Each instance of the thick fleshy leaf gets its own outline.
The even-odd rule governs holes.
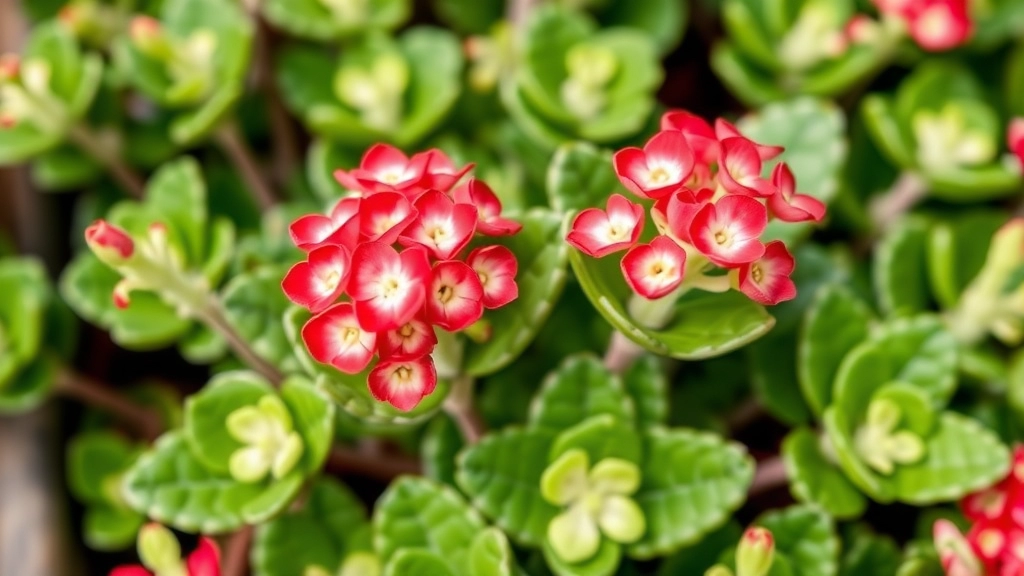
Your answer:
[[[62,362],[50,354],[44,354],[39,356],[20,371],[0,392],[0,413],[18,413],[30,410],[38,406],[46,400],[54,387]]]
[[[849,542],[843,555],[840,573],[844,576],[854,576],[862,574],[896,574],[901,562],[901,551],[890,537],[876,534],[864,526],[855,526]]]
[[[290,305],[281,288],[281,279],[284,275],[285,269],[269,266],[233,277],[224,290],[222,298],[226,315],[241,337],[249,343],[255,353],[286,373],[298,372],[300,368],[297,359],[284,331],[281,319]]]
[[[844,358],[850,351],[868,337],[872,314],[867,305],[846,288],[838,284],[830,284],[820,289],[805,316],[797,349],[798,362],[797,367],[800,386],[807,402],[817,416],[831,403],[835,377]]]
[[[785,460],[787,474],[790,480],[790,489],[795,498],[800,502],[817,505],[837,519],[855,518],[861,515],[866,507],[867,501],[861,493],[847,478],[837,464],[829,460],[821,447],[822,439],[808,428],[800,428],[793,431],[787,436],[782,445],[782,455]]]
[[[392,483],[377,504],[373,521],[375,532],[374,547],[384,563],[389,564],[401,550],[420,549],[434,554],[441,558],[452,574],[468,576],[471,543],[473,539],[484,527],[483,521],[474,509],[453,489],[426,479],[410,477],[402,477]]]
[[[500,432],[486,435],[478,444],[468,447],[459,455],[456,480],[460,488],[468,495],[474,506],[505,532],[514,541],[524,546],[538,547],[545,540],[548,523],[560,512],[559,508],[547,502],[541,495],[541,477],[549,462],[548,455],[554,440],[554,435],[542,430],[509,428]]]
[[[603,206],[608,195],[621,188],[612,166],[611,154],[606,150],[597,148],[586,142],[573,142],[561,146],[556,150],[548,170],[546,189],[550,205],[556,210],[564,212],[579,210],[595,206]]]
[[[797,345],[797,334],[790,332],[774,332],[752,344],[746,349],[750,370],[750,377],[758,400],[772,416],[789,425],[799,425],[808,422],[811,416],[811,412],[799,386],[797,375],[797,359],[793,351]]]
[[[928,247],[928,269],[931,288],[942,307],[947,309],[955,307],[959,299],[960,294],[982,268],[991,243],[990,239],[1000,227],[1006,223],[1007,217],[1005,213],[987,210],[966,213],[953,219],[937,221],[933,225],[930,232]]]
[[[97,430],[80,434],[71,441],[67,450],[67,477],[69,487],[77,499],[88,504],[119,504],[117,492],[112,493],[110,482],[127,469],[138,454],[138,449],[122,436],[108,431]]]
[[[262,4],[262,10],[268,21],[294,35],[315,40],[325,41],[360,33],[368,29],[390,29],[401,24],[409,16],[410,0],[377,0],[353,9],[361,13],[347,21],[338,17],[328,9],[328,3],[315,0],[269,0]]]
[[[786,149],[777,159],[790,167],[796,180],[797,192],[812,196],[828,205],[839,191],[839,173],[846,159],[848,146],[845,137],[846,122],[842,111],[830,102],[807,97],[801,97],[792,100],[770,104],[741,119],[738,124],[743,135],[759,143],[782,146]],[[810,232],[811,224],[793,224],[777,221],[770,223],[765,233],[764,240],[782,239],[790,245]],[[768,175],[774,163],[766,163],[764,176]]]
[[[493,373],[513,362],[527,347],[544,324],[560,294],[566,279],[566,258],[571,249],[563,242],[564,232],[560,216],[546,210],[534,209],[518,217],[508,216],[523,223],[523,229],[517,235],[486,239],[486,244],[506,245],[515,255],[518,262],[517,284],[519,288],[519,298],[499,309],[487,312],[483,318],[491,323],[492,331],[490,339],[483,343],[467,342],[464,369],[468,374],[479,376]]]
[[[588,355],[567,358],[554,372],[548,375],[534,399],[530,409],[529,426],[559,432],[576,425],[594,415],[607,414],[624,423],[631,423],[634,418],[634,405],[624,390],[620,378],[607,370],[597,358]]]
[[[302,508],[296,511],[290,511],[258,527],[252,551],[254,571],[257,576],[291,576],[303,574],[306,568],[312,566],[321,566],[333,574],[348,554],[359,547],[353,536],[365,527],[369,527],[363,505],[353,493],[340,482],[325,476],[314,483]]]
[[[793,570],[793,576],[833,576],[838,575],[840,542],[831,519],[820,509],[810,506],[796,505],[783,510],[771,511],[760,517],[755,523],[771,531],[775,540],[776,554],[786,558]]]
[[[128,549],[135,544],[137,534],[145,520],[144,516],[133,510],[102,505],[89,507],[86,511],[83,519],[82,536],[88,546],[94,550],[111,551]]]
[[[227,430],[227,416],[241,408],[255,405],[259,399],[274,392],[269,384],[258,374],[243,371],[220,373],[212,379],[202,391],[187,398],[185,406],[184,434],[195,457],[211,470],[223,473],[228,472],[228,463],[233,453],[244,446]]]
[[[656,0],[640,3],[629,0],[614,0],[603,7],[598,14],[599,19],[606,24],[632,27],[644,31],[656,44],[662,54],[670,52],[678,43],[687,28],[688,13],[686,4],[670,0]]]
[[[698,540],[722,525],[743,502],[754,471],[753,461],[741,446],[727,442],[715,435],[686,429],[672,429],[653,428],[644,432],[644,463],[642,467],[642,484],[634,499],[644,512],[648,530],[638,542],[627,547],[630,557],[642,559],[668,554]]]
[[[14,380],[22,369],[36,358],[45,336],[45,319],[46,307],[51,293],[41,262],[28,258],[6,258],[0,261],[0,291],[6,296],[0,304],[0,328],[3,334],[0,355],[0,390],[13,385]]]
[[[595,465],[606,458],[614,458],[640,465],[642,452],[641,439],[633,427],[632,423],[623,422],[608,414],[597,414],[566,430],[557,436],[551,448],[548,461],[552,461],[568,451],[575,449],[583,450],[588,456],[590,464]]]
[[[622,546],[606,538],[602,538],[598,550],[592,558],[578,563],[568,563],[561,559],[551,546],[550,542],[544,541],[543,552],[548,568],[557,576],[610,576],[615,573],[620,564],[622,553]]]
[[[452,419],[445,414],[439,414],[427,426],[422,440],[420,454],[422,459],[425,476],[435,481],[455,486],[456,457],[458,453],[464,446],[464,438]]]
[[[667,423],[669,408],[668,396],[669,382],[661,362],[655,355],[643,355],[631,365],[622,378],[627,394],[632,398],[636,411],[636,421],[640,427],[648,426],[663,425]]]
[[[515,568],[515,558],[505,535],[498,528],[490,527],[481,532],[474,538],[469,550],[469,563],[467,575],[492,576],[513,576]]]
[[[209,471],[192,453],[182,434],[172,431],[161,437],[150,451],[142,455],[127,473],[124,482],[124,496],[131,507],[160,522],[184,531],[214,534],[233,531],[247,523],[252,524],[263,522],[285,508],[297,494],[302,485],[303,477],[296,472],[271,485],[239,483],[226,474]]]
[[[383,576],[457,576],[458,572],[451,569],[446,561],[436,553],[428,550],[414,548],[410,549],[399,549],[385,567]]]
[[[730,521],[720,528],[712,532],[693,545],[684,548],[665,559],[657,573],[658,576],[673,576],[695,574],[703,574],[720,560],[727,551],[733,548],[742,535],[742,529],[736,521]]]
[[[333,439],[335,416],[334,404],[326,393],[317,388],[308,380],[302,377],[295,376],[287,379],[281,384],[280,395],[293,420],[295,429],[302,438],[303,450],[300,465],[300,469],[311,475],[317,472],[325,461]]]
[[[904,219],[879,242],[873,264],[873,277],[875,290],[881,310],[888,316],[909,315],[929,309],[930,297],[927,272],[927,256],[929,233],[929,222],[920,217],[909,217]]]
[[[569,250],[569,259],[582,288],[593,305],[609,323],[635,342],[653,353],[688,360],[695,360],[722,355],[755,340],[769,331],[776,321],[761,307],[739,292],[710,293],[695,290],[681,299],[676,307],[674,319],[663,329],[644,328],[632,319],[627,310],[627,301],[632,292],[622,277],[618,258],[613,256],[600,259],[589,258],[576,250]]]

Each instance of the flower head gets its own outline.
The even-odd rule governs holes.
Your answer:
[[[359,168],[348,171],[339,169],[334,172],[335,179],[345,188],[367,194],[389,191],[413,195],[420,191],[421,182],[427,172],[428,164],[432,157],[425,153],[408,157],[395,147],[385,144],[376,144],[367,151],[363,157]]]
[[[622,258],[621,265],[626,281],[637,294],[648,299],[657,299],[675,290],[681,283],[684,276],[686,260],[686,253],[675,241],[665,236],[658,236],[649,244],[642,244],[634,247]]]
[[[739,289],[753,301],[766,305],[775,305],[781,302],[793,299],[796,295],[796,287],[790,277],[795,267],[795,260],[781,241],[772,241],[765,246],[764,254],[756,260],[750,263],[740,265],[738,271]]]
[[[633,193],[642,198],[658,198],[675,191],[681,188],[692,172],[695,160],[693,151],[682,132],[675,130],[663,130],[650,139],[643,148],[626,148],[618,151],[614,156],[613,161],[616,173],[624,186]]]
[[[380,362],[370,373],[368,379],[369,390],[376,400],[389,403],[400,410],[408,411],[415,407],[421,400],[436,388],[437,376],[433,361],[428,355],[414,360],[390,360]]]
[[[631,202],[621,195],[613,194],[608,199],[606,211],[595,208],[589,208],[580,212],[573,221],[567,240],[571,245],[592,257],[602,257],[627,248],[636,243],[643,229],[644,219],[644,211],[642,206]]]

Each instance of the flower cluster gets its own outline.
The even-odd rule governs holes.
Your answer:
[[[973,28],[973,24],[970,18],[967,0],[873,0],[884,20],[893,22],[906,29],[913,40],[922,48],[929,51],[942,51],[954,48],[964,43],[970,38]],[[866,16],[858,15],[850,23],[847,28],[848,34],[854,43],[875,36],[872,32],[876,27]]]
[[[1018,447],[1014,452],[1011,470],[1007,477],[994,486],[967,496],[961,501],[961,510],[972,524],[965,538],[951,522],[943,520],[937,521],[934,527],[934,540],[944,568],[949,576],[1015,576],[1024,573],[1024,447]]]
[[[1022,169],[1024,169],[1024,117],[1016,117],[1010,123],[1007,132],[1007,141],[1010,151],[1018,160]]]
[[[408,411],[435,388],[437,376],[431,353],[438,341],[433,327],[456,333],[478,324],[484,310],[502,307],[517,297],[517,261],[511,250],[499,245],[481,246],[463,254],[474,235],[497,236],[516,234],[522,225],[501,216],[502,204],[486,183],[473,179],[456,186],[472,166],[458,168],[438,149],[407,157],[394,147],[378,144],[367,151],[359,168],[334,172],[339,183],[356,194],[341,199],[327,214],[302,215],[289,228],[295,245],[307,253],[307,259],[293,266],[281,283],[287,297],[315,314],[302,329],[302,337],[313,358],[352,375],[367,369],[375,354],[380,359],[367,378],[372,396]]]
[[[614,156],[614,168],[623,186],[643,201],[654,201],[649,211],[659,233],[650,243],[638,243],[645,223],[645,207],[615,193],[608,200],[607,209],[587,208],[576,217],[566,241],[586,254],[597,258],[628,249],[620,264],[627,283],[640,296],[653,300],[693,286],[717,291],[734,287],[761,304],[772,305],[794,298],[796,291],[790,275],[794,268],[794,259],[781,241],[762,242],[761,237],[771,218],[787,222],[820,221],[826,207],[814,197],[797,193],[793,174],[784,162],[776,165],[769,178],[762,178],[763,163],[780,155],[782,148],[758,144],[745,137],[730,123],[720,118],[713,127],[702,119],[684,111],[670,111],[661,118],[661,130],[641,148],[620,149]],[[728,275],[714,275],[714,269],[727,269]]]

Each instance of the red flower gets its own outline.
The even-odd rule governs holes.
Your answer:
[[[695,193],[686,189],[658,200],[652,210],[652,217],[662,232],[681,242],[692,243],[691,241],[689,229],[695,215],[702,207],[710,202],[714,195],[714,191],[709,189],[703,189]]]
[[[360,245],[352,255],[352,272],[348,291],[354,302],[355,311],[361,327],[369,332],[380,332],[399,328],[411,320],[424,303],[424,287],[430,277],[430,268],[426,251],[420,247],[407,248],[400,254],[388,244],[377,242],[369,242]]]
[[[466,260],[467,264],[477,273],[483,290],[483,306],[488,309],[499,308],[518,298],[518,288],[515,279],[517,273],[518,263],[513,253],[507,247],[497,245],[478,248],[470,253]]]
[[[471,179],[468,183],[456,189],[454,193],[456,202],[473,205],[478,209],[478,216],[477,231],[487,236],[501,236],[515,234],[523,227],[520,223],[501,217],[502,207],[500,201],[488,185],[482,181],[475,179]]]
[[[775,187],[769,182],[761,178],[762,162],[759,150],[752,141],[742,137],[734,137],[721,140],[722,151],[718,175],[719,182],[729,193],[758,197],[768,197],[775,193]]]
[[[322,311],[335,302],[345,289],[350,267],[350,255],[343,246],[326,245],[309,252],[308,261],[297,263],[291,268],[282,281],[282,289],[291,301],[307,308],[314,313]]]
[[[919,0],[910,4],[907,15],[910,36],[924,49],[931,51],[942,51],[954,48],[966,42],[972,33],[972,25],[966,0]]]
[[[473,168],[473,164],[468,164],[460,168],[456,168],[453,162],[442,150],[432,149],[423,154],[427,157],[426,170],[420,183],[422,189],[432,189],[444,192],[449,192],[461,178]]]
[[[764,255],[751,263],[740,265],[738,273],[740,290],[751,299],[761,304],[768,305],[775,305],[781,302],[793,299],[796,295],[796,287],[790,277],[795,265],[794,259],[781,241],[772,241],[765,246]]]
[[[717,162],[719,151],[718,139],[712,126],[702,118],[685,110],[670,110],[661,117],[660,130],[676,130],[682,132],[687,143],[694,152],[698,163],[705,164]]]
[[[353,374],[361,372],[370,362],[375,352],[377,336],[374,332],[365,330],[361,326],[356,316],[353,304],[349,302],[343,302],[335,305],[309,320],[302,329],[302,338],[311,356],[319,362],[331,365],[343,372]]]
[[[765,247],[759,239],[767,224],[767,212],[763,204],[752,197],[737,195],[723,197],[715,203],[703,206],[695,215],[690,227],[690,235],[693,245],[714,263],[724,267],[732,267],[752,262],[764,255]]]
[[[647,299],[657,299],[668,294],[677,288],[683,280],[687,253],[669,237],[659,236],[652,240],[650,244],[642,244],[634,247],[622,258],[621,267],[627,282],[636,293]]]
[[[437,343],[437,338],[430,324],[420,318],[414,318],[404,325],[396,329],[383,332],[378,335],[378,352],[382,360],[405,360],[418,358],[430,354]]]
[[[407,198],[400,193],[392,192],[381,192],[362,199],[359,212],[360,222],[360,238],[366,242],[380,242],[384,244],[393,244],[407,227],[417,219],[417,213],[413,206]]]
[[[779,162],[772,171],[771,183],[777,188],[777,192],[768,198],[767,205],[772,216],[786,222],[819,221],[823,218],[826,208],[822,202],[810,195],[796,194],[795,189],[795,180],[789,168],[784,162]]]
[[[746,139],[733,124],[724,119],[718,118],[715,124],[715,134],[718,140],[721,141],[731,138],[743,138],[753,145],[761,161],[768,161],[778,156],[784,151],[784,147],[780,146],[764,145]]]
[[[589,208],[582,211],[575,217],[570,231],[566,239],[568,243],[590,256],[599,258],[627,248],[636,243],[643,229],[644,217],[644,210],[642,206],[635,204],[618,194],[614,194],[609,197],[607,204],[607,212],[596,208]]]
[[[442,261],[434,265],[430,282],[426,306],[428,321],[446,330],[454,332],[464,329],[481,318],[483,311],[483,289],[481,281],[474,269],[461,261]]]
[[[376,144],[367,151],[363,157],[359,168],[348,171],[339,169],[334,172],[335,179],[345,188],[370,194],[378,192],[407,192],[416,188],[426,173],[430,158],[429,154],[418,154],[410,158],[396,148],[386,144]]]
[[[85,240],[94,253],[106,262],[117,262],[126,260],[132,256],[134,251],[134,240],[122,229],[112,225],[104,220],[98,219],[85,229]]]
[[[220,576],[221,572],[220,565],[220,552],[216,542],[206,537],[200,537],[197,548],[186,558],[185,566],[186,570],[185,576]],[[153,572],[140,565],[127,565],[116,567],[110,572],[109,576],[154,576]]]
[[[474,233],[477,223],[477,208],[469,204],[456,204],[444,193],[434,190],[430,190],[423,193],[414,203],[418,216],[404,231],[398,241],[405,246],[421,245],[433,256],[438,259],[449,259],[454,257],[468,244]]]
[[[295,220],[289,228],[290,235],[294,244],[299,248],[307,252],[325,244],[338,244],[353,250],[358,240],[360,219],[356,216],[360,213],[361,202],[360,198],[346,198],[339,201],[331,211],[329,216],[318,214],[305,215]]]
[[[693,171],[695,160],[694,153],[681,132],[674,130],[666,130],[658,133],[647,142],[643,149],[632,147],[620,150],[613,156],[613,162],[617,175],[624,186],[639,197],[646,198],[659,198],[677,190],[682,187]]]
[[[436,370],[429,355],[414,360],[382,361],[368,375],[368,387],[375,399],[389,403],[399,410],[408,411],[418,405],[420,401],[435,390],[437,379]]]
[[[1010,121],[1007,133],[1007,142],[1010,150],[1017,158],[1024,169],[1024,117],[1018,117]]]

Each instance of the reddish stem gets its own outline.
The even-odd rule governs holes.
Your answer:
[[[96,380],[76,372],[68,368],[64,368],[58,374],[55,385],[56,391],[60,394],[80,401],[88,405],[108,412],[127,425],[131,427],[149,442],[159,436],[164,427],[159,416],[152,410],[135,403],[112,388]]]

